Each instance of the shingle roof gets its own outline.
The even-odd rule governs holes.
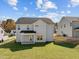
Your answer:
[[[31,24],[37,21],[37,20],[41,20],[45,22],[46,23],[50,24],[54,24],[51,19],[47,18],[36,18],[26,17],[22,17],[18,19],[16,23],[17,24]]]
[[[64,19],[70,21],[75,21],[79,20],[79,17],[67,16],[66,16],[62,17],[62,19],[60,21],[60,22]]]

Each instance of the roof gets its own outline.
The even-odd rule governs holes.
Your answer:
[[[26,17],[23,17],[19,18],[16,22],[16,24],[31,24],[37,21],[37,20],[41,20],[45,22],[46,23],[50,24],[54,24],[51,19],[47,18],[36,18]]]
[[[65,16],[61,18],[60,22],[64,19],[68,20],[69,21],[78,21],[79,19],[79,17],[67,16]]]
[[[24,30],[19,33],[36,33],[36,31],[30,30]]]

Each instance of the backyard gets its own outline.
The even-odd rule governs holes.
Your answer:
[[[79,45],[66,44],[60,45],[54,44],[53,42],[43,43],[38,43],[31,45],[21,45],[20,43],[16,43],[15,40],[15,38],[12,38],[8,40],[3,42],[4,43],[0,43],[0,59],[79,59]]]

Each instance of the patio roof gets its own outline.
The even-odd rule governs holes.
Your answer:
[[[79,31],[79,27],[76,27],[76,29],[75,27],[73,31]]]
[[[77,28],[73,28],[75,29],[79,29],[79,27],[75,27]]]
[[[20,31],[20,33],[36,33],[36,31],[30,30],[24,30]]]

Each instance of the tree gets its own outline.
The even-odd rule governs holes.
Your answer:
[[[5,30],[5,31],[10,33],[12,29],[13,31],[16,27],[15,21],[11,19],[7,19],[7,20],[2,22],[2,26]]]

